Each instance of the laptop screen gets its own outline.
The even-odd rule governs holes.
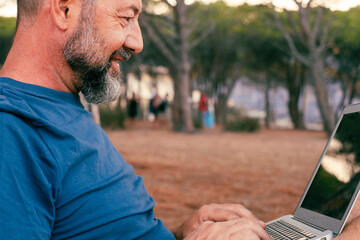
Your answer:
[[[301,207],[339,220],[342,219],[360,180],[360,112],[344,114],[334,136],[329,145],[323,158],[320,166],[302,203]]]

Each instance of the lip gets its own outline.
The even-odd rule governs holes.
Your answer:
[[[111,60],[112,59],[113,60],[120,61],[124,61],[125,59],[123,57],[119,56],[112,56]]]

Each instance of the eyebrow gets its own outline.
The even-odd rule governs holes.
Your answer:
[[[136,14],[137,14],[141,11],[134,5],[132,5],[128,8],[132,9],[135,13]]]

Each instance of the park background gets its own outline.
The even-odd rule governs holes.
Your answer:
[[[129,163],[133,165],[136,173],[142,176],[149,192],[156,200],[155,214],[170,228],[174,227],[185,219],[193,211],[204,204],[230,202],[243,204],[255,213],[264,222],[284,214],[292,213],[319,158],[339,114],[345,105],[360,102],[360,25],[360,1],[295,1],[216,1],[212,2],[173,0],[144,0],[140,22],[144,39],[144,49],[142,53],[121,64],[124,75],[124,92],[117,102],[100,106],[87,106],[97,120],[104,128],[115,146]],[[1,0],[0,5],[0,57],[0,67],[4,62],[11,45],[15,31],[16,2],[12,0]],[[149,113],[149,103],[156,91],[163,98],[168,95],[169,105],[165,120],[158,124]],[[198,107],[201,92],[208,95],[212,114],[216,123],[213,127],[205,127],[199,116]],[[134,123],[127,118],[127,103],[133,92],[137,95],[140,110]]]

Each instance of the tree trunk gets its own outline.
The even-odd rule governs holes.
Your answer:
[[[99,107],[98,105],[90,103],[88,103],[82,93],[80,91],[80,100],[82,104],[84,107],[84,109],[91,113],[94,121],[99,125],[101,125],[101,121]]]
[[[325,131],[330,134],[335,124],[334,111],[330,104],[328,96],[328,91],[324,69],[325,59],[329,37],[328,33],[330,25],[330,20],[329,18],[324,21],[324,8],[320,6],[316,8],[316,18],[311,18],[312,5],[312,0],[306,2],[301,0],[292,0],[298,6],[299,28],[296,27],[289,11],[288,13],[291,28],[285,28],[276,12],[274,10],[276,23],[278,28],[281,32],[286,40],[293,56],[294,57],[310,69],[318,105]],[[303,53],[297,48],[294,36],[300,37],[300,40],[308,50],[307,54]]]
[[[166,41],[166,34],[162,33],[161,28],[156,25],[151,19],[144,16],[140,18],[140,22],[143,28],[145,29],[148,36],[153,43],[167,60],[170,73],[174,81],[174,90],[175,92],[173,108],[173,122],[174,120],[173,128],[177,131],[181,131],[192,132],[194,129],[193,124],[191,107],[189,99],[190,75],[190,66],[189,53],[190,49],[189,38],[189,28],[187,20],[187,6],[183,0],[176,0],[176,6],[166,0],[162,1],[173,9],[175,34],[176,44],[174,44],[170,41]]]
[[[220,78],[224,78],[225,77],[225,82],[219,81],[221,80],[217,79],[212,82],[219,83],[223,83],[217,85],[216,88],[212,89],[213,95],[217,100],[215,103],[215,109],[216,123],[221,125],[225,123],[226,123],[227,113],[227,103],[237,81],[237,77],[229,77],[223,76],[225,75],[221,73]]]
[[[290,95],[289,97],[288,108],[290,117],[295,129],[305,129],[303,114],[303,112],[299,109],[298,104],[299,106],[299,97],[295,95]]]
[[[90,106],[91,108],[91,112],[93,116],[94,121],[99,125],[101,125],[101,120],[100,115],[99,106],[95,104],[91,104]]]
[[[329,102],[328,93],[328,88],[326,83],[326,79],[324,75],[324,68],[322,60],[315,59],[314,62],[313,66],[311,68],[312,79],[313,81],[317,102],[321,116],[322,120],[323,120],[324,130],[330,135],[335,125],[335,118],[334,111],[332,107]]]
[[[270,101],[270,95],[271,83],[271,79],[269,78],[266,79],[265,94],[265,114],[266,112],[265,121],[265,126],[268,130],[270,128],[272,116]]]
[[[227,105],[228,97],[224,95],[219,95],[217,96],[217,100],[215,103],[215,115],[216,123],[220,125],[222,125],[227,122],[226,121]]]
[[[176,73],[173,74],[174,82],[174,96],[172,113],[173,119],[173,127],[174,131],[182,131],[183,129],[184,124],[183,111],[181,100],[181,79],[180,81],[181,76],[180,76]]]
[[[335,114],[335,118],[337,118],[337,115],[340,114],[343,108],[346,104],[346,99],[348,98],[349,90],[346,83],[348,81],[344,80],[347,78],[346,74],[342,74],[340,73],[339,75],[342,80],[340,82],[341,86],[342,96],[340,101],[337,107],[336,108]]]
[[[174,81],[174,98],[172,108],[173,127],[174,131],[180,131],[191,132],[194,130],[192,116],[192,112],[191,105],[189,99],[189,75],[185,73],[179,69],[174,69],[176,70],[171,69],[170,72],[173,77]]]
[[[178,89],[179,99],[181,111],[181,115],[183,126],[183,130],[187,132],[191,132],[194,130],[193,125],[191,107],[189,93],[189,91],[190,75],[188,71],[189,70],[181,69],[183,70],[179,73],[179,82]]]
[[[178,28],[180,40],[180,54],[181,60],[177,69],[176,74],[177,76],[175,80],[179,82],[174,85],[178,88],[174,93],[179,95],[179,99],[180,107],[178,104],[174,104],[174,108],[181,108],[173,110],[182,115],[174,115],[174,117],[181,117],[182,126],[182,130],[188,132],[192,132],[194,129],[193,125],[192,114],[189,95],[190,97],[190,71],[189,48],[190,50],[188,39],[189,33],[187,19],[187,7],[183,0],[177,0],[176,10],[178,19]],[[179,130],[176,127],[175,130]],[[179,123],[181,121],[178,119]]]
[[[355,74],[355,75],[352,79],[352,81],[351,86],[349,99],[348,104],[352,104],[354,98],[356,93],[356,85],[358,81],[359,76],[359,72],[358,70]]]
[[[305,67],[300,63],[296,63],[293,65],[289,65],[287,72],[286,80],[287,84],[287,89],[289,94],[288,109],[290,117],[295,129],[305,129],[304,118],[303,110],[300,109],[299,102],[301,93],[305,83]]]

